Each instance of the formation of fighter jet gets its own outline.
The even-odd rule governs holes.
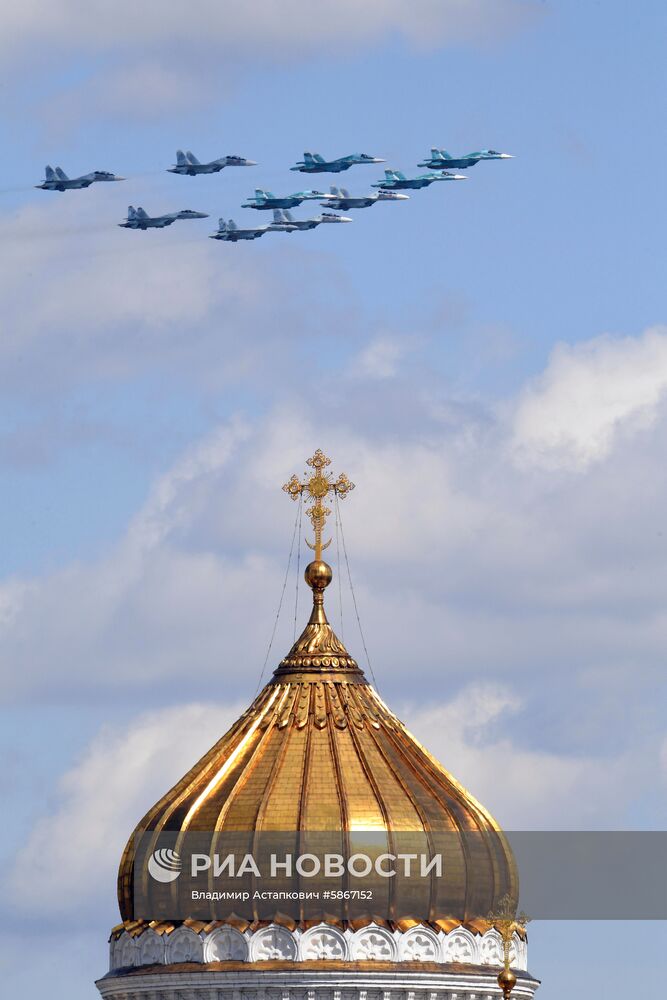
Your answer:
[[[465,175],[455,174],[447,172],[423,174],[413,178],[407,178],[401,171],[393,170],[385,170],[385,180],[372,185],[373,187],[387,191],[391,191],[407,189],[420,189],[426,187],[435,182],[442,181],[449,181],[466,179]]]
[[[274,220],[273,227],[286,226],[285,231],[304,231],[313,229],[322,224],[348,223],[353,221],[350,217],[338,215],[331,212],[326,212],[309,219],[299,220],[295,220],[292,214],[289,210],[281,209],[274,209]]]
[[[219,228],[210,238],[230,242],[258,239],[268,232],[292,232],[312,230],[321,225],[353,222],[352,218],[337,213],[354,209],[370,207],[380,201],[409,200],[410,196],[400,192],[425,188],[436,182],[467,179],[465,175],[451,170],[472,167],[481,160],[508,159],[512,155],[487,149],[456,157],[444,150],[432,146],[430,157],[418,165],[429,168],[431,172],[409,177],[396,169],[385,169],[383,179],[371,185],[375,190],[367,194],[354,196],[345,188],[330,186],[328,194],[318,190],[306,190],[282,196],[258,187],[241,207],[273,211],[273,222],[264,225],[240,227],[232,220],[219,219]],[[355,165],[384,163],[386,161],[361,152],[326,161],[319,153],[304,152],[304,159],[291,167],[292,171],[308,173],[340,173]],[[176,163],[168,171],[175,174],[192,176],[217,173],[229,166],[256,166],[256,161],[231,154],[202,164],[191,152],[176,151]],[[141,207],[135,208],[129,205],[126,220],[118,224],[122,228],[138,230],[159,229],[171,226],[175,221],[209,218],[207,213],[185,210],[152,217]],[[36,187],[46,190],[62,191],[87,187],[97,182],[120,181],[126,179],[107,171],[97,171],[75,178],[69,178],[60,167],[45,166],[45,181]],[[335,209],[307,219],[295,219],[289,210],[307,201],[318,201],[323,209]]]
[[[209,174],[216,173],[229,166],[255,166],[257,162],[235,155],[231,155],[219,158],[203,164],[189,151],[176,150],[176,164],[168,168],[168,172],[184,175],[194,176],[200,174]]]
[[[122,228],[145,230],[152,228],[166,228],[178,220],[184,220],[208,218],[208,214],[189,210],[184,210],[153,217],[149,216],[142,207],[135,208],[128,205],[127,218],[123,223],[117,224]]]
[[[76,178],[69,178],[60,167],[53,168],[47,164],[45,168],[45,181],[35,188],[63,192],[67,190],[86,188],[97,182],[108,182],[121,181],[126,179],[107,171],[94,171]]]
[[[319,191],[302,191],[291,195],[280,197],[276,196],[271,192],[261,189],[255,189],[255,196],[248,198],[247,202],[243,203],[242,207],[254,208],[259,210],[288,209],[298,206],[304,201],[308,200],[329,199],[331,196]]]
[[[501,153],[494,150],[484,150],[471,153],[458,157],[454,157],[445,150],[431,147],[431,157],[418,164],[419,167],[426,167],[432,169],[465,169],[475,165],[481,160],[488,160],[514,158],[511,154]]]
[[[324,207],[329,207],[336,210],[346,211],[353,208],[359,208],[370,207],[380,201],[386,201],[409,200],[409,195],[383,189],[364,196],[351,196],[349,191],[345,188],[338,188],[331,185],[328,200],[320,203]]]
[[[371,156],[365,153],[353,154],[327,161],[319,153],[304,152],[304,159],[289,169],[293,171],[308,173],[335,173],[345,171],[354,165],[365,164],[376,164],[385,162],[385,160]]]

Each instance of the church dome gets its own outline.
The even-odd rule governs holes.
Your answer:
[[[380,927],[406,929],[418,923],[443,933],[460,924],[480,933],[489,928],[482,919],[502,896],[518,897],[518,884],[513,855],[496,821],[415,738],[385,704],[332,628],[324,611],[324,591],[331,579],[331,569],[322,559],[322,528],[327,511],[321,504],[327,487],[342,497],[352,486],[344,476],[333,484],[317,454],[310,461],[315,471],[306,485],[293,478],[285,489],[295,498],[302,489],[315,501],[309,513],[315,529],[315,557],[304,573],[313,593],[313,611],[303,632],[249,708],[209,752],[147,812],[130,839],[121,861],[118,880],[119,906],[125,927],[149,924],[135,912],[136,877],[148,878],[135,871],[135,845],[140,835],[202,833],[329,831],[352,839],[356,831],[372,831],[389,852],[401,835],[415,834],[426,839],[448,834],[447,895],[443,897],[437,879],[430,882],[426,908],[416,916],[410,901],[386,890],[387,879],[379,879],[382,907],[351,918],[323,911],[309,919],[286,919],[280,909],[241,920],[230,905],[229,912],[216,912],[221,924],[245,927],[282,922],[305,930],[321,921],[344,929],[371,922]],[[175,916],[169,912],[170,886],[165,886],[161,895],[153,888],[152,927]]]
[[[492,817],[407,730],[381,699],[330,627],[322,606],[316,603],[306,628],[262,691],[231,729],[141,820],[125,851],[119,870],[119,902],[123,920],[133,920],[133,847],[135,836],[150,831],[220,831],[379,831],[386,835],[389,850],[393,833],[466,833],[456,867],[456,886],[449,884],[447,898],[459,901],[462,921],[481,917],[505,893],[516,896],[516,878],[510,849]],[[450,913],[438,912],[436,897],[430,908],[434,920],[447,919]],[[474,857],[466,856],[466,845],[479,844]],[[392,920],[410,919],[411,913],[393,912]]]

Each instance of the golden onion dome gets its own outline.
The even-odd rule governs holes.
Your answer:
[[[331,568],[322,560],[321,524],[316,534],[315,557],[304,574],[313,592],[313,610],[305,629],[249,708],[222,738],[142,819],[123,853],[118,878],[119,905],[123,922],[149,916],[155,921],[170,920],[168,887],[150,915],[135,913],[135,838],[148,832],[201,833],[336,831],[344,838],[353,838],[356,831],[373,831],[389,851],[401,833],[429,836],[451,834],[446,898],[440,895],[437,879],[430,883],[427,911],[415,921],[413,908],[401,902],[400,894],[387,894],[384,912],[372,909],[367,918],[400,928],[421,921],[446,930],[461,922],[475,927],[501,896],[518,896],[517,874],[511,851],[495,820],[408,731],[382,700],[328,623],[322,595],[331,578]],[[323,909],[317,919],[346,924]],[[229,915],[216,912],[216,918],[237,920],[230,905]],[[266,918],[281,921],[281,906]]]

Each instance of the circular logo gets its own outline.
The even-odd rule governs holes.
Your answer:
[[[169,883],[177,879],[181,872],[182,866],[182,862],[180,857],[176,851],[164,848],[155,851],[148,860],[148,870],[152,878],[161,883]]]

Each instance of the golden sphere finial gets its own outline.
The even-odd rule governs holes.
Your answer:
[[[315,591],[322,592],[330,583],[332,579],[332,570],[330,566],[322,560],[315,560],[308,564],[304,572],[304,578],[308,585]]]
[[[508,1000],[517,982],[517,978],[515,974],[509,967],[504,967],[497,977],[497,981],[503,993],[503,997]]]

